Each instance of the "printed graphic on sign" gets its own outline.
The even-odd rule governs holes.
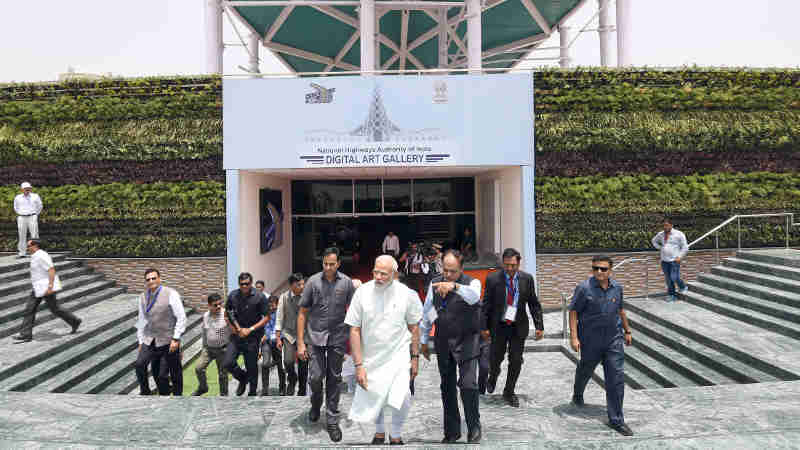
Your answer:
[[[419,129],[407,129],[393,122],[382,99],[380,88],[377,83],[372,92],[368,110],[364,119],[349,130],[311,129],[304,133],[309,152],[298,157],[309,166],[419,166],[440,163],[450,158],[454,143],[449,140],[445,130],[435,127]],[[444,85],[444,97],[446,102],[446,85]]]
[[[322,103],[331,103],[333,100],[333,95],[335,91],[335,88],[328,89],[316,83],[311,82],[310,85],[315,91],[305,95],[305,102],[309,104]]]

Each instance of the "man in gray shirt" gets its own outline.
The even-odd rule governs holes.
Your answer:
[[[351,279],[337,270],[340,266],[339,250],[334,247],[325,249],[323,256],[323,271],[315,274],[308,279],[300,303],[300,309],[297,322],[297,348],[299,359],[310,361],[311,408],[309,412],[309,421],[314,422],[319,420],[322,401],[322,381],[325,376],[327,430],[332,442],[338,442],[343,438],[339,422],[339,404],[342,364],[349,335],[349,326],[344,322],[348,306],[356,289]],[[307,321],[313,348],[308,352],[305,343],[305,334]]]
[[[295,362],[297,354],[297,319],[299,312],[299,305],[305,285],[305,278],[300,272],[289,275],[288,282],[291,288],[279,296],[278,308],[276,314],[275,332],[278,350],[283,349],[283,362],[288,378],[288,386],[284,395],[295,395],[294,387],[298,384],[297,396],[305,396],[308,377],[308,362],[303,360],[297,360],[297,370],[295,370]],[[305,344],[310,344],[308,333],[306,333]]]

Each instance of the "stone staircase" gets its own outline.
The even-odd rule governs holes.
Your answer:
[[[800,363],[783,356],[781,349],[792,351],[800,346],[800,250],[770,250],[741,251],[690,284],[689,291],[676,303],[667,303],[659,299],[626,299],[626,312],[634,333],[633,345],[626,348],[626,384],[635,389],[651,389],[800,380]],[[602,371],[599,367],[594,379],[602,383]]]
[[[57,393],[124,394],[133,391],[137,386],[133,365],[137,352],[136,330],[137,312],[137,295],[127,293],[127,288],[118,286],[103,275],[62,254],[53,254],[53,259],[64,288],[58,295],[59,304],[83,320],[79,332],[70,335],[70,326],[51,314],[43,303],[36,317],[33,342],[16,343],[9,337],[18,332],[24,313],[25,303],[30,293],[29,260],[12,257],[0,257],[0,391],[52,392]],[[187,329],[183,339],[183,361],[186,366],[199,352],[203,315],[191,308],[187,308]]]

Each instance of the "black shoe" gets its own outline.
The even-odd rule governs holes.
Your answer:
[[[223,396],[228,396],[228,392],[227,391],[225,392],[220,392],[220,394],[218,395]]]
[[[495,391],[496,383],[497,379],[493,377],[490,376],[487,383],[486,390],[487,393],[491,394]]]
[[[474,429],[469,431],[468,436],[467,442],[470,443],[479,443],[481,439],[482,435],[480,426]]]
[[[338,442],[342,440],[342,433],[341,429],[338,424],[328,424],[327,429],[329,436],[332,442]]]
[[[299,388],[297,392],[297,396],[306,396],[306,389],[304,388]]]
[[[287,387],[283,394],[283,395],[288,396],[293,396],[295,392],[295,387],[293,383],[290,383]]]
[[[578,407],[582,407],[586,405],[582,396],[573,395],[572,397],[571,404]]]
[[[311,423],[315,423],[319,420],[320,416],[320,412],[319,410],[312,407],[309,412],[308,414],[308,418]]]
[[[244,381],[238,381],[237,379],[238,383],[236,394],[238,396],[242,396],[244,393],[247,387],[248,382],[246,380]]]
[[[12,339],[16,341],[23,342],[29,342],[33,340],[32,337],[32,336],[15,335]]]
[[[286,394],[286,387],[284,385],[280,385],[282,386],[279,386],[279,395],[281,396],[285,396]]]
[[[397,440],[399,441],[394,441],[390,439],[390,445],[404,445],[404,443],[402,439]]]
[[[609,423],[609,427],[613,429],[619,433],[624,436],[633,436],[633,431],[629,428],[627,424],[623,423],[619,424],[613,424]]]
[[[445,444],[450,443],[455,443],[459,441],[461,437],[460,433],[459,435],[451,436],[445,436],[443,440],[441,442]]]
[[[378,437],[376,432],[376,434],[373,438],[370,445],[385,445],[386,441],[386,437],[385,433],[383,437]]]
[[[269,396],[269,393],[268,388],[264,388],[263,390],[262,388],[261,396]]]
[[[76,333],[78,329],[82,322],[82,319],[78,319],[76,323],[72,326],[71,333],[72,334]]]
[[[191,395],[192,396],[201,396],[209,391],[206,389],[202,390],[198,388],[198,389],[194,391]]]
[[[504,393],[503,396],[504,399],[508,405],[514,407],[518,408],[520,407],[520,403],[519,399],[517,395],[513,393],[508,394]]]

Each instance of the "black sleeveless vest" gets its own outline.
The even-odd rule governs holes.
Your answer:
[[[479,354],[479,340],[481,308],[480,302],[470,305],[457,293],[452,291],[444,298],[434,291],[433,300],[433,305],[437,312],[435,339],[437,353],[447,348],[454,353],[459,360],[466,360],[475,357]],[[462,273],[456,283],[460,285],[469,285],[474,279]],[[431,283],[441,282],[444,278],[440,275],[432,279]]]

